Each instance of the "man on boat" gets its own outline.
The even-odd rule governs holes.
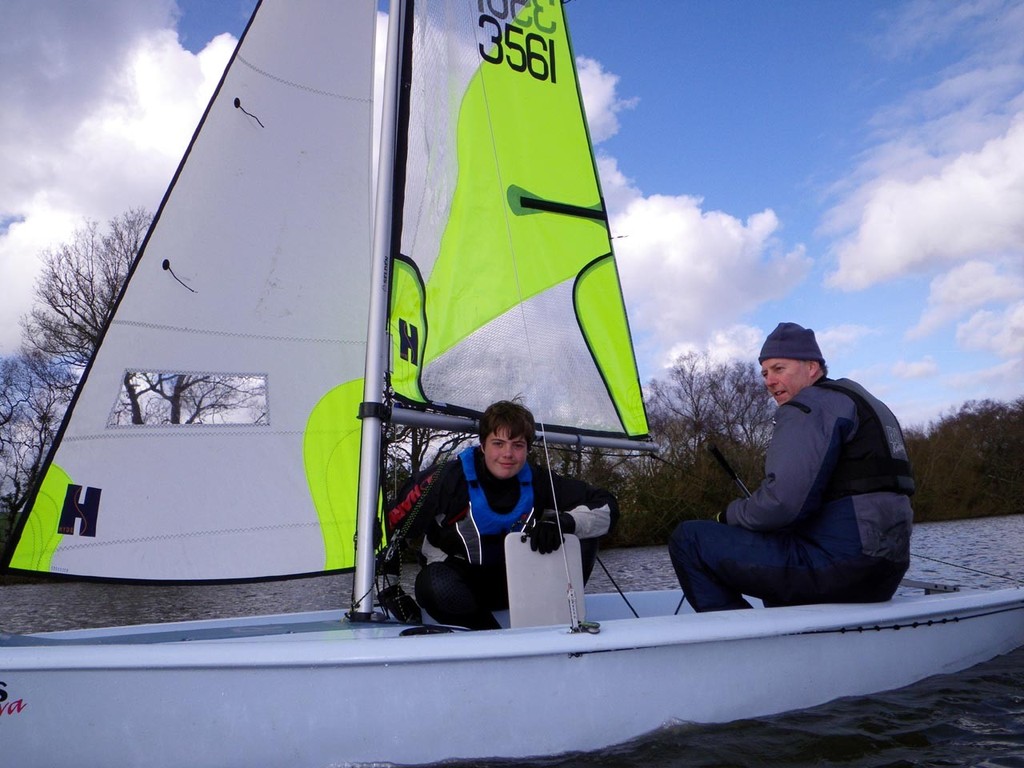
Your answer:
[[[618,502],[610,492],[575,479],[562,477],[526,459],[536,434],[533,414],[521,404],[502,400],[488,407],[479,421],[480,444],[463,450],[454,460],[429,467],[408,482],[386,515],[389,533],[408,539],[424,536],[420,552],[424,564],[415,582],[416,601],[437,621],[477,629],[499,628],[491,611],[509,608],[503,538],[512,531],[526,531],[533,550],[546,555],[559,550],[565,533],[580,537],[585,579],[596,558],[598,538],[608,533],[618,517]]]
[[[764,384],[779,406],[765,464],[765,480],[749,497],[735,500],[712,520],[682,522],[670,536],[669,554],[686,597],[697,612],[751,607],[742,595],[761,598],[767,607],[828,602],[874,602],[890,600],[908,567],[914,483],[900,425],[887,407],[859,385],[847,379],[831,380],[813,332],[794,323],[780,323],[766,339],[759,357]]]

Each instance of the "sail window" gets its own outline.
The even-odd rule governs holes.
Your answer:
[[[255,374],[191,373],[126,371],[122,379],[119,398],[108,419],[107,426],[114,427],[138,425],[153,426],[192,425],[268,425],[267,376]]]

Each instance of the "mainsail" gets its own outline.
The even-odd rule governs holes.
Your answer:
[[[391,286],[392,387],[402,401],[444,412],[480,414],[492,401],[520,397],[545,426],[629,438],[646,435],[647,425],[630,336],[563,10],[561,2],[476,2],[416,2],[410,65],[407,59],[403,129],[406,163],[397,169],[396,190],[404,193]]]
[[[337,570],[352,566],[359,432],[356,408],[361,400],[371,245],[372,99],[375,2],[266,2],[258,5],[172,183],[63,429],[52,462],[9,557],[12,569],[105,578],[175,581],[260,578]]]

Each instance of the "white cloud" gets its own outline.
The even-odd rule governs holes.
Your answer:
[[[1020,383],[1024,376],[1024,358],[1018,357],[987,368],[954,374],[945,378],[945,383],[958,394],[962,401],[989,399],[999,401],[1014,401],[1022,397]]]
[[[1003,357],[1020,353],[1013,342],[1014,308],[1024,289],[1024,47],[1024,3],[1001,0],[974,0],[955,4],[911,2],[883,11],[890,18],[884,43],[889,59],[906,63],[926,57],[947,58],[946,65],[916,79],[918,87],[877,113],[872,124],[874,145],[861,156],[859,165],[834,188],[846,195],[828,214],[823,231],[840,237],[832,252],[838,261],[826,284],[848,290],[861,290],[888,281],[932,275],[926,305],[904,338],[919,341],[969,316],[956,330],[956,344],[964,349],[979,350]],[[926,370],[927,365],[900,362],[894,372],[902,377]]]
[[[668,361],[686,344],[706,347],[715,331],[734,324],[762,302],[787,295],[807,274],[810,264],[801,246],[783,252],[775,238],[779,223],[771,209],[742,220],[721,212],[702,210],[699,198],[656,195],[648,197],[636,197],[612,216],[612,229],[618,238],[614,243],[635,337],[639,336],[641,349],[660,357],[658,364],[666,363],[664,353],[655,350],[671,350]]]
[[[892,372],[895,377],[902,379],[919,379],[932,377],[938,373],[939,369],[938,364],[931,356],[927,356],[919,361],[897,361],[893,366]]]
[[[639,100],[635,98],[626,100],[619,97],[617,93],[618,76],[605,71],[600,63],[587,57],[577,57],[576,63],[585,110],[593,143],[597,144],[615,135],[619,129],[618,115],[621,111],[634,108]]]
[[[815,331],[815,335],[823,354],[827,360],[846,354],[865,338],[875,335],[879,332],[869,327],[858,324],[843,324]]]
[[[872,183],[856,232],[837,246],[838,266],[827,282],[833,286],[851,290],[862,289],[910,272],[923,271],[936,264],[943,265],[989,253],[1024,252],[1024,123],[1023,114],[1003,136],[988,141],[976,151],[961,154],[949,160],[939,172],[911,181],[883,177]]]
[[[1024,3],[1014,0],[978,0],[947,4],[916,0],[881,10],[886,22],[885,53],[893,68],[913,71],[912,87],[875,113],[865,147],[852,170],[830,190],[840,200],[825,215],[821,232],[834,240],[830,253],[837,260],[825,284],[850,291],[864,291],[863,301],[872,302],[873,293],[864,289],[899,280],[906,300],[903,310],[887,306],[886,316],[913,313],[921,279],[931,280],[926,302],[903,336],[919,349],[926,338],[937,354],[899,360],[883,375],[916,382],[900,390],[907,411],[934,416],[949,398],[1018,397],[1024,356],[1019,308],[1024,288],[1024,85]],[[991,365],[991,357],[1009,361]],[[955,354],[956,347],[975,354]]]
[[[0,168],[0,221],[14,222],[5,230],[0,227],[0,282],[4,287],[4,301],[0,303],[0,355],[12,352],[20,341],[18,319],[30,309],[40,252],[64,242],[86,218],[102,223],[132,207],[155,209],[234,46],[234,38],[222,34],[196,56],[181,48],[173,28],[176,10],[172,0],[111,0],[98,4],[67,3],[56,0],[14,0],[15,8],[5,7],[5,17],[18,22],[0,25],[0,104]]]
[[[723,330],[719,330],[712,334],[708,344],[708,349],[711,359],[716,362],[726,362],[733,360],[756,362],[757,357],[767,335],[762,329],[742,324],[735,324]]]
[[[597,156],[597,165],[603,194],[607,208],[612,212],[617,212],[625,209],[632,201],[642,198],[642,192],[634,185],[633,180],[625,176],[620,170],[616,159],[604,154],[600,153]],[[623,236],[616,231],[613,222],[611,234],[614,239]]]
[[[727,328],[713,331],[705,343],[700,344],[690,341],[686,341],[673,345],[665,354],[661,362],[662,368],[668,368],[681,356],[690,353],[701,353],[706,352],[713,363],[727,363],[733,361],[745,361],[754,362],[766,335],[761,329],[748,325],[736,324]]]
[[[683,341],[672,346],[664,357],[663,365],[668,367],[678,356],[692,352],[706,352],[714,362],[727,362],[731,360],[756,361],[764,341],[771,329],[764,329],[749,325],[738,323],[724,328],[711,331],[703,342]],[[865,338],[878,335],[878,331],[861,325],[845,324],[820,330],[814,329],[815,335],[826,361],[847,355]]]
[[[1019,301],[1002,311],[979,311],[957,328],[956,336],[957,342],[967,349],[988,351],[1004,359],[1019,360],[1024,358],[1024,301]]]
[[[934,279],[930,286],[928,304],[917,325],[906,334],[911,339],[921,338],[973,310],[989,304],[1005,302],[1024,297],[1024,261],[1017,259],[1004,262],[971,260]]]
[[[928,51],[978,26],[992,33],[1007,25],[999,23],[1017,11],[1003,0],[965,0],[961,2],[937,5],[930,0],[912,0],[899,5],[894,9],[888,34],[882,42],[889,57],[896,58],[905,55],[908,49]]]

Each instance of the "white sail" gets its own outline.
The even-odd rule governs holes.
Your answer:
[[[156,580],[245,579],[308,573],[351,567],[356,470],[339,471],[340,463],[356,466],[359,429],[354,410],[361,398],[371,246],[372,70],[375,2],[263,1],[258,7],[169,190],[79,395],[10,565],[14,568],[99,577]]]

